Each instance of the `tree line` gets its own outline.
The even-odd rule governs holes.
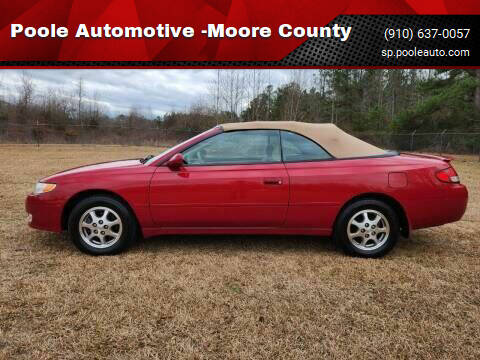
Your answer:
[[[395,134],[456,132],[469,133],[480,132],[480,70],[379,69],[320,69],[315,71],[289,70],[287,80],[274,88],[267,79],[268,70],[252,70],[245,72],[234,70],[217,70],[217,79],[212,82],[208,101],[194,105],[187,111],[167,113],[162,120],[162,125],[174,131],[189,128],[199,131],[224,122],[249,121],[277,121],[284,120],[320,123],[333,123],[345,130],[358,134],[375,133],[384,135]],[[479,147],[480,140],[478,136],[466,138],[462,147]],[[367,138],[371,141],[376,141],[371,137]]]
[[[15,94],[12,98],[0,100],[0,135],[4,138],[20,133],[18,128],[31,129],[22,133],[27,137],[62,137],[68,139],[76,139],[98,133],[100,128],[117,128],[141,130],[155,129],[164,131],[168,134],[192,133],[199,132],[221,123],[241,121],[274,121],[285,120],[323,123],[330,122],[348,131],[379,133],[441,132],[445,131],[480,132],[480,70],[459,69],[443,70],[411,69],[345,69],[285,70],[285,80],[273,86],[269,70],[224,70],[218,69],[208,88],[208,93],[198,95],[198,100],[185,110],[168,112],[161,116],[154,116],[148,111],[133,105],[127,113],[114,116],[109,115],[102,103],[100,93],[87,93],[84,79],[80,78],[69,91],[51,90],[39,91],[33,79],[25,72],[19,78]],[[140,136],[138,132],[126,132],[118,136]]]

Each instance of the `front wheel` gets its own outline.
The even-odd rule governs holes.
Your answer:
[[[93,196],[83,200],[76,205],[69,216],[68,230],[71,238],[76,247],[82,251],[94,255],[105,255],[118,253],[128,247],[134,239],[136,234],[136,224],[130,212],[122,203],[115,199],[105,196]]]
[[[390,251],[394,246],[398,239],[399,233],[399,223],[398,218],[394,210],[388,205],[380,200],[360,200],[349,205],[340,214],[335,227],[334,236],[337,242],[343,249],[346,253],[363,257],[379,257],[384,255]]]

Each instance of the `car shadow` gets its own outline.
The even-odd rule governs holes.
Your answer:
[[[264,252],[264,253],[283,252],[299,253],[304,252],[337,252],[336,247],[332,239],[327,237],[292,235],[163,235],[144,239],[138,238],[125,253],[146,252],[175,252],[179,251],[183,253],[216,252],[229,252],[233,253],[241,251]],[[32,247],[36,251],[45,251],[57,253],[74,253],[78,251],[70,240],[66,231],[60,234],[47,232],[31,232],[26,234]]]
[[[135,252],[180,251],[183,253],[187,252],[213,252],[217,251],[234,253],[241,251],[247,251],[268,253],[275,252],[289,252],[293,253],[310,252],[335,252],[336,248],[332,240],[327,237],[288,235],[164,235],[145,239],[140,239],[134,244],[130,250]]]
[[[209,253],[216,252],[227,253],[248,252],[271,253],[309,253],[342,254],[341,249],[337,247],[332,239],[328,237],[293,235],[163,235],[144,239],[138,238],[126,253],[137,253],[180,252],[184,254],[193,253]],[[47,250],[57,253],[77,253],[78,251],[68,237],[66,232],[59,234],[44,232],[30,233],[33,247],[39,251]],[[441,252],[434,242],[424,241],[422,234],[414,234],[414,238],[408,239],[401,237],[392,253],[397,253],[410,257],[420,257],[431,251]]]

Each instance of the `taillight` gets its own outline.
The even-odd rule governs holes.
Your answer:
[[[442,182],[449,183],[459,183],[460,181],[458,174],[456,172],[453,167],[450,167],[436,172],[436,178]]]

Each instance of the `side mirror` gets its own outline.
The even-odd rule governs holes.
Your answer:
[[[185,161],[183,156],[181,153],[177,153],[168,160],[166,164],[170,169],[176,171],[178,170],[184,165]]]

